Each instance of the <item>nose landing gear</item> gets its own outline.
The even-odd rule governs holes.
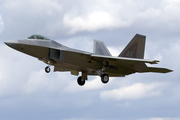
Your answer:
[[[48,66],[45,68],[45,72],[48,73],[51,71],[50,67]]]
[[[49,66],[45,67],[45,72],[48,73],[51,71],[50,66],[51,62],[50,61],[46,62],[49,64],[47,65]]]

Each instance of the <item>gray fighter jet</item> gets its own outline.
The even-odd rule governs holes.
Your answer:
[[[109,77],[123,77],[137,72],[140,73],[148,72],[165,73],[173,71],[165,68],[161,68],[149,67],[145,64],[147,63],[152,64],[156,64],[160,61],[154,60],[149,60],[143,59],[144,57],[145,42],[146,36],[141,35],[137,34],[134,37],[125,48],[119,55],[118,57],[112,56],[108,49],[102,41],[94,40],[94,46],[93,53],[83,51],[67,47],[41,35],[36,34],[21,40],[6,41],[5,44],[14,49],[29,55],[35,57],[49,65],[45,68],[45,72],[48,73],[50,72],[50,66],[53,65],[54,67],[54,71],[70,71],[72,75],[79,75],[79,72],[81,72],[81,76],[77,78],[77,82],[80,86],[84,85],[88,75],[96,75],[100,76],[103,83],[107,83],[109,81]]]

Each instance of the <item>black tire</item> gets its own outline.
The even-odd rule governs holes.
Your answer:
[[[80,77],[82,76],[78,77],[77,82],[80,86],[83,86],[85,84],[85,80],[81,78],[83,77]]]
[[[109,76],[107,74],[103,74],[101,77],[102,84],[103,83],[108,83],[109,81]]]
[[[48,73],[51,71],[50,67],[48,66],[45,68],[45,72]]]

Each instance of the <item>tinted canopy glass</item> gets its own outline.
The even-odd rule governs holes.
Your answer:
[[[26,38],[31,39],[46,40],[50,40],[50,39],[44,36],[35,34],[36,35],[32,35]]]

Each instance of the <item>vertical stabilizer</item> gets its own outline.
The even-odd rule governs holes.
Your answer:
[[[140,35],[138,34],[137,33],[129,43],[119,55],[118,57],[123,57],[134,58],[138,58],[143,59],[144,57],[145,43],[146,36]]]
[[[94,49],[93,47],[93,53],[97,55],[103,55],[108,56],[112,56],[108,49],[105,45],[103,41],[95,40],[94,41],[94,47],[93,45]]]

